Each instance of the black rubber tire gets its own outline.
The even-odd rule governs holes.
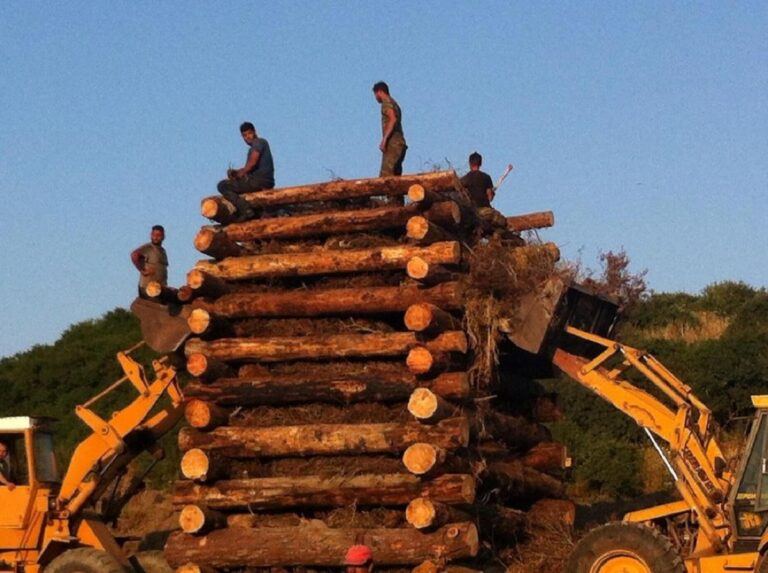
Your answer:
[[[77,548],[66,551],[57,557],[48,565],[44,569],[44,573],[125,573],[125,570],[116,559],[109,554],[102,550],[91,548]]]
[[[759,559],[757,566],[755,569],[755,573],[768,573],[768,554],[763,553]]]
[[[598,573],[611,567],[617,571],[617,561],[622,560],[627,573],[685,573],[685,567],[681,557],[669,539],[656,530],[639,524],[619,522],[602,526],[591,531],[577,543],[565,566],[565,573]]]
[[[136,554],[131,560],[132,565],[137,573],[174,573],[174,569],[167,562],[162,551],[156,550],[151,551],[143,551]]]

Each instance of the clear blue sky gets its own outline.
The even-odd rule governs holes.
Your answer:
[[[369,88],[384,78],[404,110],[404,125],[409,148],[405,171],[423,171],[448,162],[463,171],[468,153],[480,150],[494,179],[509,161],[516,166],[496,202],[505,214],[553,209],[558,223],[542,235],[560,244],[565,255],[596,267],[597,252],[626,248],[636,270],[647,268],[651,288],[695,292],[714,281],[734,279],[765,287],[768,275],[768,2],[755,2],[240,2],[0,2],[0,248],[3,258],[0,298],[4,307],[0,338],[0,357],[55,339],[68,325],[131,303],[137,278],[127,255],[147,239],[150,225],[161,221],[167,228],[172,284],[180,285],[197,257],[191,241],[202,223],[198,200],[214,191],[228,164],[242,165],[246,151],[236,127],[247,119],[272,143],[278,187],[336,177],[372,177],[378,171],[379,112]]]

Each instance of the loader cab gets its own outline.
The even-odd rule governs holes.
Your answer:
[[[768,542],[768,537],[762,542],[768,521],[768,396],[752,396],[752,401],[757,410],[749,431],[744,450],[739,461],[735,480],[729,496],[733,522],[736,526],[736,549],[742,551],[754,551]]]
[[[0,530],[25,528],[37,505],[47,506],[47,495],[60,481],[54,456],[53,439],[50,429],[50,418],[14,417],[0,418],[0,441],[7,451],[3,465],[5,477],[13,486],[0,484]]]

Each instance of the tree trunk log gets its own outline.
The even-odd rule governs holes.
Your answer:
[[[446,353],[432,352],[427,348],[422,346],[418,346],[411,349],[406,358],[406,364],[409,370],[415,375],[435,375],[448,369],[451,365],[451,359],[450,355]]]
[[[224,279],[237,280],[292,276],[303,276],[403,269],[412,257],[419,256],[429,263],[436,264],[458,264],[461,259],[461,250],[459,242],[440,242],[425,247],[410,245],[406,245],[340,250],[320,249],[308,252],[241,256],[233,256],[220,261],[198,261],[196,268]]]
[[[201,203],[201,214],[205,217],[222,224],[227,224],[233,221],[237,218],[237,209],[231,202],[220,196],[204,198]]]
[[[417,285],[306,290],[298,290],[275,292],[229,294],[213,302],[198,302],[196,306],[228,318],[271,317],[308,317],[328,315],[372,314],[405,311],[410,305],[421,303],[430,303],[445,309],[460,309],[463,304],[462,288],[458,282],[449,282],[430,288],[423,288]]]
[[[545,473],[552,473],[561,471],[570,466],[570,459],[565,445],[557,442],[543,442],[536,445],[531,449],[525,453],[521,460],[524,465]]]
[[[411,217],[419,215],[426,221],[432,221],[438,224],[458,224],[461,220],[460,208],[453,202],[444,202],[422,213],[422,206],[417,204],[342,211],[332,211],[306,215],[258,219],[242,223],[231,224],[224,229],[225,234],[234,241],[244,241],[278,239],[300,238],[359,232],[369,232],[406,226]]]
[[[192,399],[187,402],[185,406],[185,417],[190,426],[199,430],[210,430],[220,426],[227,426],[229,419],[229,413],[226,409],[211,403],[197,399]]]
[[[411,573],[483,573],[482,571],[462,566],[454,565],[445,565],[443,561],[437,561],[429,560],[423,562],[413,569],[412,569]]]
[[[210,567],[197,565],[192,563],[187,563],[176,568],[174,573],[218,573],[215,569]]]
[[[298,360],[317,360],[336,359],[348,357],[372,357],[405,356],[415,345],[423,345],[432,351],[466,353],[468,345],[466,335],[461,331],[448,331],[430,340],[421,341],[415,333],[400,333],[324,335],[295,337],[243,338],[223,339],[207,342],[197,339],[189,339],[185,346],[185,353],[189,356],[194,353],[201,353],[216,360],[229,361],[233,360],[263,362],[276,362]]]
[[[432,303],[417,303],[408,307],[405,314],[404,321],[405,325],[409,330],[417,332],[423,332],[433,334],[449,330],[459,330],[461,327],[461,321]]]
[[[429,498],[420,497],[411,501],[408,505],[405,511],[406,521],[415,528],[420,530],[437,528],[448,523],[460,521],[470,521],[471,517],[467,513],[456,508],[433,500]]]
[[[408,193],[408,188],[416,182],[427,189],[437,191],[451,191],[463,189],[454,171],[428,173],[378,178],[351,180],[343,180],[285,188],[267,190],[243,194],[242,197],[254,207],[269,207],[321,201],[336,201],[346,199],[376,196],[402,196]]]
[[[229,293],[230,289],[226,282],[219,278],[198,269],[193,269],[187,273],[187,284],[192,290],[196,292],[198,296],[210,299],[216,299]]]
[[[197,250],[215,259],[224,259],[228,257],[238,257],[243,254],[243,249],[222,232],[204,226],[197,234],[194,241],[194,245]]]
[[[220,529],[227,526],[227,520],[225,515],[202,506],[190,504],[182,508],[179,515],[179,527],[186,533],[192,535],[203,535],[215,529]]]
[[[442,194],[426,188],[422,185],[418,183],[414,183],[413,185],[409,186],[407,196],[412,203],[419,203],[425,205],[432,205],[442,201],[446,200],[446,196]]]
[[[234,329],[231,323],[226,318],[213,314],[202,308],[194,308],[187,319],[187,323],[192,333],[205,338],[221,337],[232,336],[234,333]]]
[[[233,376],[234,372],[228,365],[223,362],[208,357],[201,353],[188,353],[187,358],[186,369],[189,374],[208,382],[215,380],[222,377],[229,377]]]
[[[469,439],[469,427],[466,419],[458,417],[445,420],[435,425],[427,426],[414,422],[366,424],[311,424],[291,426],[250,427],[230,426],[217,428],[210,432],[201,432],[188,428],[181,428],[178,439],[179,447],[182,451],[198,448],[207,451],[214,451],[226,456],[242,458],[349,454],[368,453],[395,453],[404,451],[407,447],[417,442],[427,442],[451,451],[468,445]]]
[[[477,428],[480,437],[489,437],[503,442],[513,449],[521,450],[530,448],[541,442],[551,441],[551,434],[547,428],[539,424],[530,422],[524,418],[520,417],[501,414],[497,412],[489,412],[482,418],[481,426]]]
[[[165,554],[171,565],[192,562],[218,568],[249,567],[281,567],[300,566],[343,567],[346,550],[355,543],[363,543],[371,547],[377,566],[416,564],[431,558],[458,559],[475,556],[479,548],[477,528],[470,522],[450,524],[432,533],[420,532],[414,529],[394,528],[365,529],[361,528],[329,528],[316,524],[287,528],[233,528],[214,531],[203,539],[174,533],[167,543]]]
[[[409,277],[424,285],[434,285],[445,282],[455,280],[455,274],[439,264],[432,262],[421,256],[414,256],[407,261],[406,266],[406,272]]]
[[[497,462],[489,465],[486,472],[486,477],[483,481],[484,485],[497,490],[501,498],[506,501],[514,501],[519,500],[532,501],[542,497],[553,498],[559,498],[563,496],[565,488],[562,482],[552,477],[525,466],[519,462]]]
[[[506,217],[507,224],[507,228],[513,231],[520,232],[526,230],[550,227],[554,226],[554,215],[552,211],[546,211],[544,212],[537,212],[516,216]]]
[[[198,448],[192,448],[185,452],[181,459],[180,466],[181,472],[184,477],[191,480],[202,482],[207,482],[214,481],[226,475],[226,461],[221,458],[218,454]]]
[[[254,377],[218,379],[215,384],[210,385],[192,381],[185,387],[184,392],[187,397],[204,399],[225,406],[281,405],[316,402],[339,404],[347,404],[366,401],[387,403],[407,400],[415,388],[423,386],[428,388],[441,397],[456,400],[466,400],[471,394],[468,377],[465,372],[444,373],[431,380],[419,380],[406,370],[391,372],[372,369],[358,374],[340,374],[334,377],[314,376],[310,373],[287,375],[266,375]]]
[[[448,474],[426,481],[408,474],[361,474],[363,475],[326,477],[316,476],[285,477],[219,481],[209,486],[187,481],[176,482],[173,497],[174,504],[181,505],[204,500],[208,507],[218,510],[280,510],[297,507],[306,508],[336,507],[354,504],[359,506],[404,505],[419,495],[449,504],[474,503],[476,481],[471,475],[459,474]]]
[[[417,388],[412,394],[408,402],[408,410],[419,422],[426,423],[434,423],[456,413],[457,408],[441,398],[427,388]]]
[[[413,474],[419,476],[430,474],[434,475],[446,460],[448,454],[445,450],[430,443],[418,442],[408,447],[403,454],[402,459],[403,465]]]
[[[556,395],[547,395],[536,397],[533,402],[533,410],[532,415],[535,420],[541,423],[549,423],[556,422],[562,419],[563,415],[557,403]]]
[[[409,218],[406,227],[406,234],[408,238],[421,244],[431,244],[440,241],[446,241],[455,240],[455,236],[450,233],[441,227],[431,222],[425,217],[418,215]]]

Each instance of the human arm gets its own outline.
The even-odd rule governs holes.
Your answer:
[[[257,143],[251,148],[245,165],[241,169],[229,170],[228,173],[233,178],[238,179],[244,177],[254,169],[255,169],[259,162],[261,155],[262,148],[260,144]]]
[[[143,251],[143,247],[139,247],[131,253],[131,260],[134,265],[141,274],[147,276],[149,275],[149,270],[146,265],[147,258]]]
[[[0,485],[2,485],[7,486],[9,490],[13,490],[16,486],[13,482],[6,478],[4,474],[0,471]]]
[[[393,107],[385,107],[383,111],[386,117],[386,122],[383,129],[383,135],[379,147],[381,151],[384,151],[387,143],[395,128],[397,123],[397,116]]]

